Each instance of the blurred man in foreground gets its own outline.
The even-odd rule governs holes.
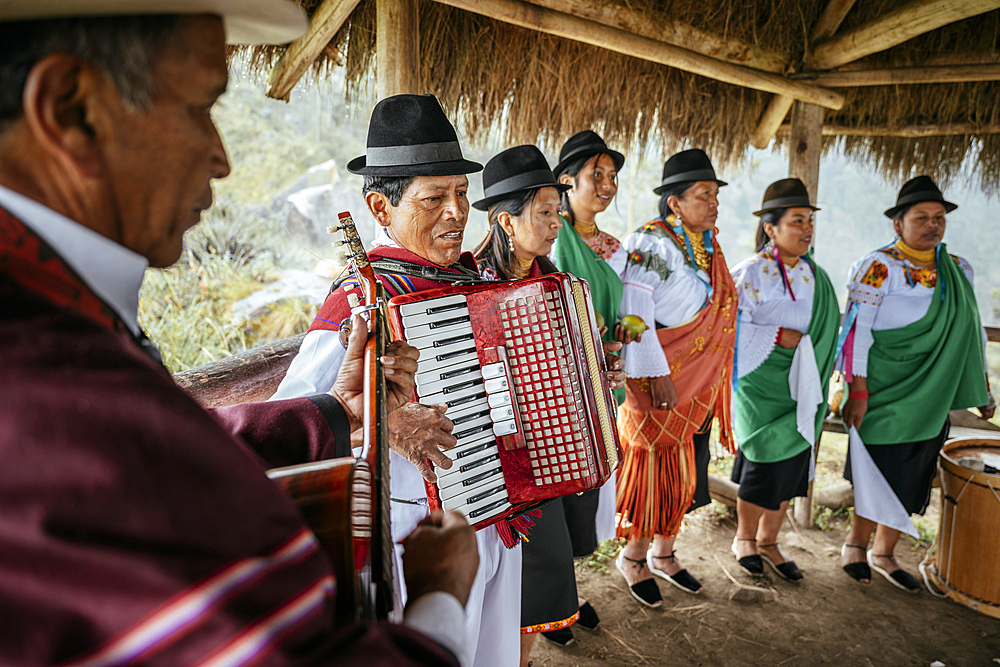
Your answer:
[[[336,665],[366,660],[370,665],[455,665],[463,650],[464,609],[478,561],[473,532],[458,515],[433,516],[408,538],[404,568],[411,597],[404,625],[377,624],[332,631],[334,584],[327,559],[290,500],[264,475],[264,468],[329,458],[350,451],[350,433],[363,419],[361,363],[365,327],[355,327],[340,380],[329,394],[205,411],[175,385],[136,322],[138,291],[146,266],[166,267],[179,258],[183,234],[212,202],[210,181],[228,175],[229,163],[209,111],[227,86],[226,43],[286,43],[302,33],[306,21],[287,0],[187,0],[72,0],[44,3],[13,0],[0,5],[0,304],[0,570],[1,664],[22,665]],[[406,401],[411,393],[416,354],[409,346],[394,345],[382,360],[390,383],[389,409]]]

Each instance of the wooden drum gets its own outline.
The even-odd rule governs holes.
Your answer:
[[[945,443],[939,458],[942,481],[942,504],[936,554],[928,570],[933,583],[955,600],[981,613],[1000,618],[1000,475],[975,471],[959,465],[958,460],[969,457],[1000,470],[1000,439],[962,438]]]

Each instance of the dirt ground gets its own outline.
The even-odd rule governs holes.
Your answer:
[[[804,581],[794,585],[771,573],[755,580],[741,572],[729,548],[735,533],[735,519],[720,516],[709,506],[690,514],[676,544],[680,561],[705,585],[700,596],[683,593],[665,581],[658,581],[665,602],[659,610],[642,607],[629,596],[624,579],[609,561],[607,573],[586,567],[577,568],[581,594],[592,602],[603,622],[595,633],[574,627],[576,641],[565,649],[538,638],[531,656],[534,667],[611,667],[641,665],[690,665],[810,667],[814,665],[860,665],[866,667],[924,665],[939,661],[948,667],[984,666],[1000,664],[1000,620],[973,611],[952,601],[933,597],[925,590],[915,596],[898,590],[877,574],[868,586],[853,581],[840,568],[840,548],[845,534],[837,531],[795,530],[787,520],[781,535],[782,548],[802,569]],[[905,569],[919,577],[917,566],[928,549],[912,547],[904,535],[896,554]],[[768,588],[763,601],[742,602],[728,599],[734,587],[726,571],[740,583]]]

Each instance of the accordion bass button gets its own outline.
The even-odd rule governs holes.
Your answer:
[[[506,392],[508,389],[508,385],[506,377],[499,377],[491,379],[485,381],[485,389],[488,394],[492,394],[502,392]]]
[[[482,367],[482,377],[487,380],[506,376],[506,371],[504,363],[495,363],[493,364],[487,364]]]

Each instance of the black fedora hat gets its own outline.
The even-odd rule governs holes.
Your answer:
[[[606,154],[610,156],[617,172],[621,168],[626,158],[622,153],[609,149],[603,139],[593,131],[585,130],[574,135],[568,139],[561,149],[558,163],[553,171],[557,177],[561,175],[571,163],[579,159],[586,158],[600,154]]]
[[[516,193],[548,187],[554,187],[560,192],[570,189],[569,185],[559,184],[555,179],[542,152],[535,145],[522,145],[505,150],[490,159],[483,170],[483,178],[484,198],[471,204],[474,208],[485,211],[495,203]]]
[[[346,167],[350,173],[374,176],[441,176],[467,174],[482,170],[482,165],[464,159],[455,130],[434,95],[416,95],[404,94],[389,97],[380,101],[373,110],[368,130],[366,154],[350,161]]]
[[[764,195],[761,209],[752,214],[758,216],[768,211],[777,209],[798,208],[809,208],[815,211],[821,210],[810,202],[808,192],[804,184],[797,178],[786,178],[775,182],[768,186]]]
[[[921,175],[906,182],[899,191],[895,205],[883,212],[891,220],[901,208],[928,201],[935,201],[943,204],[946,212],[950,213],[959,207],[955,204],[945,200],[939,188],[929,176]]]
[[[665,162],[663,170],[661,184],[653,190],[655,194],[659,195],[670,186],[680,183],[703,181],[715,181],[719,187],[726,186],[727,183],[718,179],[713,166],[706,153],[700,149],[689,149],[678,153],[672,156]]]

